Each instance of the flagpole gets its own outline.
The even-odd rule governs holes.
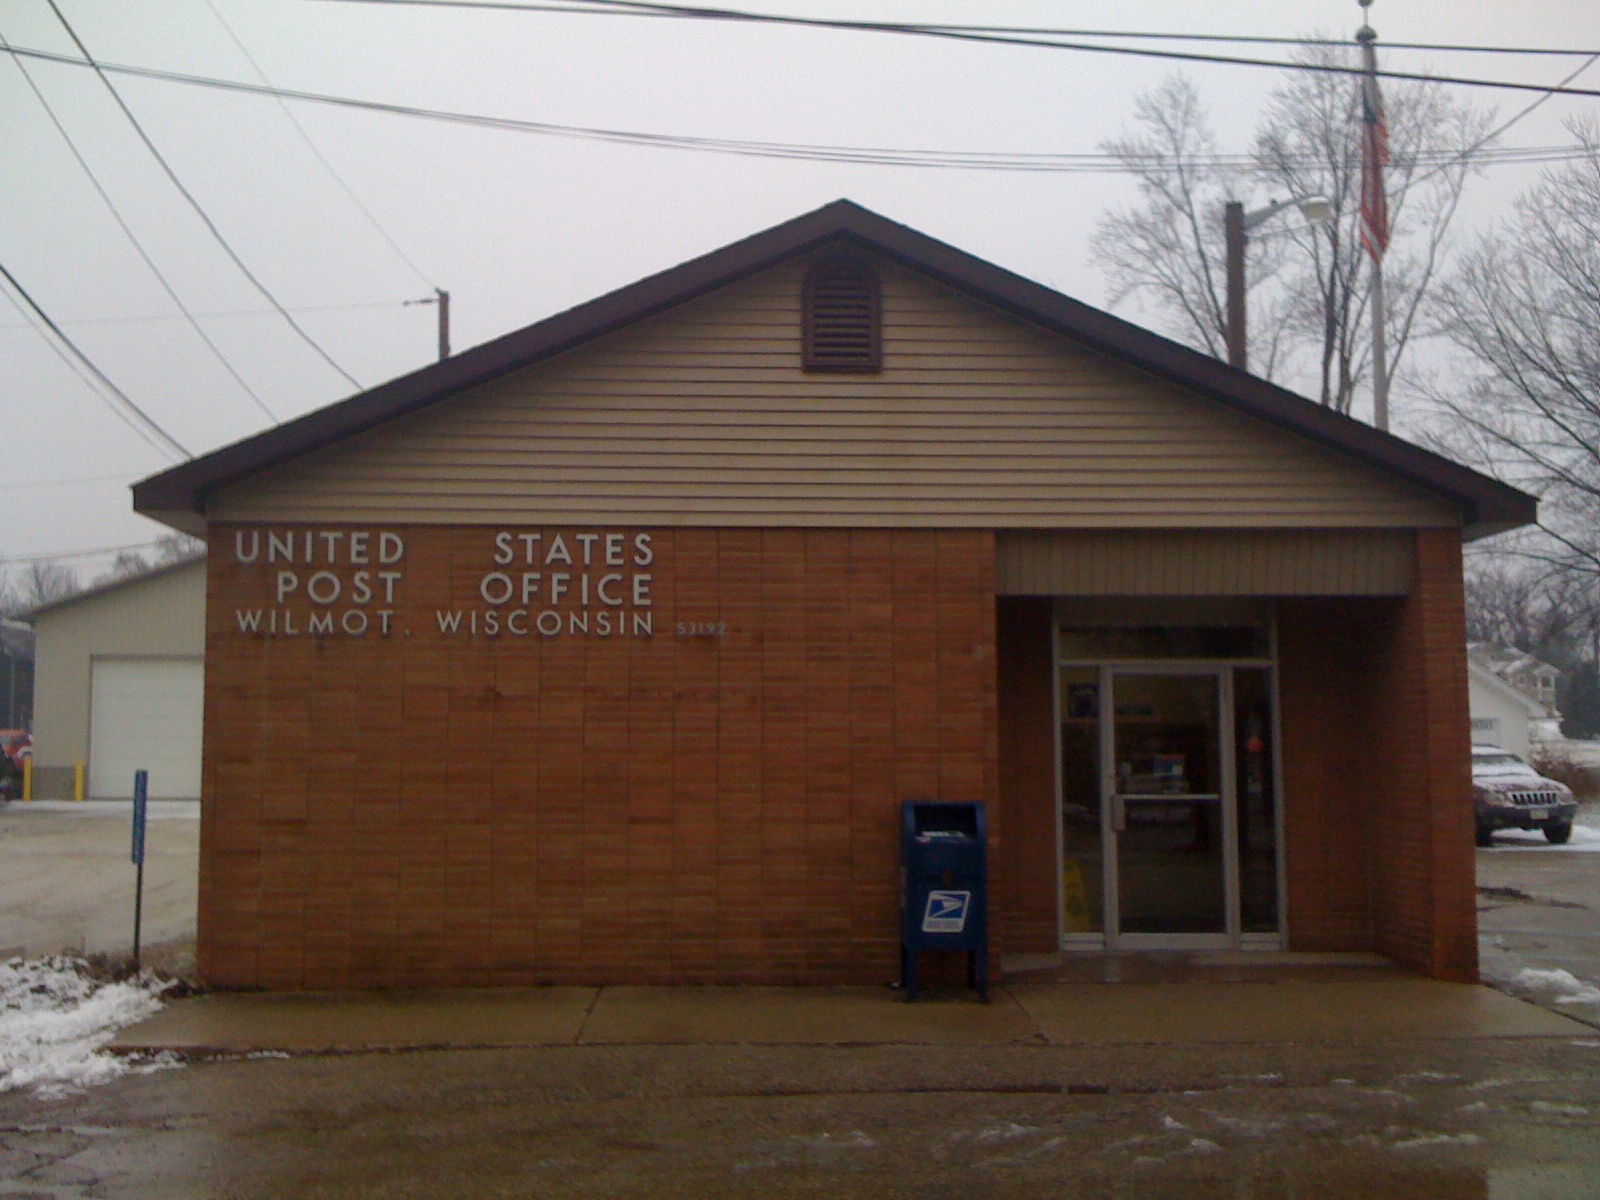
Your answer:
[[[1368,222],[1366,243],[1372,262],[1371,289],[1374,425],[1385,432],[1389,429],[1388,378],[1386,336],[1386,307],[1382,266],[1382,255],[1388,240],[1387,215],[1382,172],[1387,153],[1387,131],[1382,129],[1382,152],[1374,142],[1376,132],[1373,125],[1383,123],[1377,82],[1376,33],[1365,20],[1355,36],[1362,49],[1365,93],[1364,120],[1368,126],[1363,132],[1363,218]],[[1381,212],[1381,226],[1375,225],[1371,215],[1375,209]],[[1364,11],[1372,5],[1372,0],[1357,0]],[[1377,198],[1375,207],[1372,199],[1374,192]]]

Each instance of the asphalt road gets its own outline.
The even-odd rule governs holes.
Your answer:
[[[584,1047],[208,1061],[116,1082],[75,1098],[44,1102],[11,1092],[0,1102],[0,1196],[133,1198],[556,1197],[995,1197],[1405,1200],[1593,1200],[1600,1188],[1600,1037],[1326,1045],[1051,1047]]]
[[[1600,1027],[1592,1037],[1174,1046],[564,1046],[506,1050],[197,1058],[174,1069],[127,1077],[80,1095],[48,1101],[21,1090],[0,1095],[0,1197],[58,1198],[613,1197],[993,1197],[1405,1200],[1591,1200],[1600,1194]],[[1510,976],[1525,966],[1557,968],[1600,982],[1600,855],[1518,849],[1506,844],[1478,852],[1486,965]],[[107,895],[124,860],[121,821],[92,821],[50,833],[39,815],[0,820],[0,878],[53,844],[99,847],[57,860],[75,875],[69,887],[30,892],[34,913],[70,909],[67,897]],[[162,832],[181,878],[180,825]]]
[[[1485,980],[1539,1002],[1556,1011],[1600,1026],[1600,998],[1588,1003],[1557,1004],[1551,996],[1516,988],[1515,981],[1522,969],[1560,970],[1600,988],[1600,853],[1548,848],[1536,838],[1497,834],[1494,846],[1477,850],[1480,940],[1480,969]],[[1579,813],[1579,822],[1600,828],[1600,805],[1589,804]]]

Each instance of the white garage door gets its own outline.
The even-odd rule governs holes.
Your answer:
[[[98,798],[131,797],[135,769],[149,770],[149,796],[167,798],[197,798],[200,794],[201,741],[203,712],[203,662],[198,659],[175,660],[97,659],[93,662],[90,725],[89,795]]]

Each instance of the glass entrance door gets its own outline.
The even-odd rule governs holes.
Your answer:
[[[1233,737],[1224,735],[1232,723],[1231,673],[1226,668],[1154,670],[1107,669],[1110,702],[1102,713],[1102,775],[1106,824],[1106,931],[1112,948],[1231,946],[1238,926],[1236,832]]]

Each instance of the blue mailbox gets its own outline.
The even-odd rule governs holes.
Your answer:
[[[968,952],[968,983],[987,1001],[988,917],[987,830],[984,803],[904,801],[903,806],[902,847],[902,984],[908,1000],[916,999],[918,954],[924,950],[955,950]]]

